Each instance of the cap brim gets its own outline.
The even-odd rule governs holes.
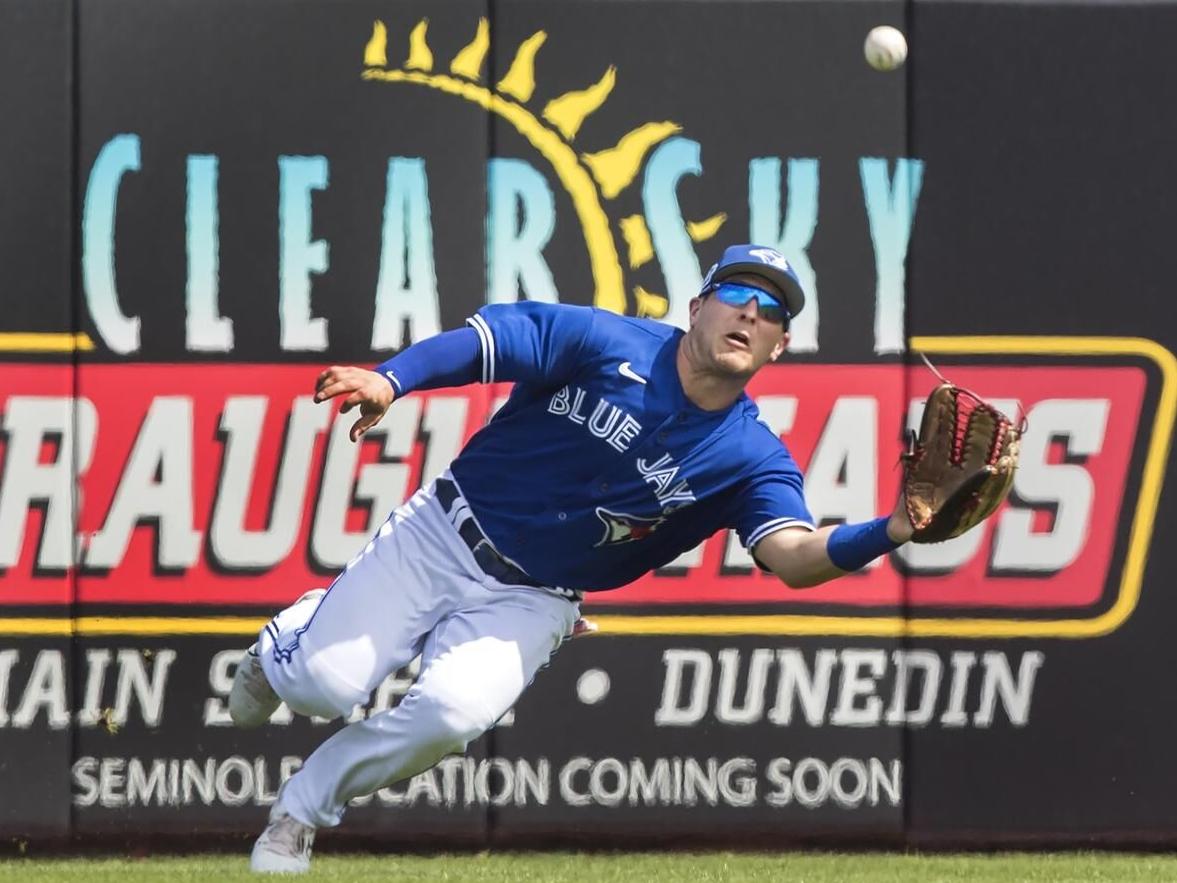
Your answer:
[[[784,303],[791,317],[796,317],[805,305],[805,294],[798,282],[787,272],[758,261],[747,261],[728,264],[717,270],[712,279],[712,283],[719,282],[738,274],[752,274],[766,279],[784,294]]]

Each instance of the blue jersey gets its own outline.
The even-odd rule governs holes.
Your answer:
[[[707,412],[690,403],[683,390],[675,363],[682,330],[658,322],[624,317],[595,308],[527,302],[484,307],[467,322],[478,332],[482,348],[482,381],[515,381],[511,397],[488,424],[474,435],[450,468],[483,531],[496,547],[538,581],[585,592],[620,587],[667,563],[721,529],[734,528],[749,551],[765,536],[784,527],[813,527],[804,499],[801,471],[778,437],[760,420],[757,407],[744,393],[730,408]]]

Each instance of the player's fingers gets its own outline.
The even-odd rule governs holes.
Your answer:
[[[599,626],[596,622],[580,616],[574,624],[571,637],[576,638],[595,633],[599,631]]]
[[[351,392],[355,390],[355,385],[347,380],[335,380],[322,388],[314,395],[314,402],[323,402],[340,394],[346,392]]]
[[[315,385],[316,390],[321,389],[335,379],[341,370],[340,366],[332,366],[322,371],[317,377]]]
[[[364,395],[362,391],[358,391],[353,393],[344,400],[340,409],[340,413],[346,413],[364,400]]]
[[[382,415],[379,413],[372,413],[361,416],[353,425],[350,432],[350,437],[352,442],[356,442],[370,428],[378,422]]]

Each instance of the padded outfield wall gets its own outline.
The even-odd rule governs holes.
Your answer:
[[[586,602],[603,633],[565,646],[513,711],[467,754],[353,807],[341,832],[401,844],[732,842],[1152,842],[1174,836],[1172,644],[1175,509],[1166,488],[1177,381],[1169,292],[1177,275],[1173,94],[1177,6],[931,2],[328,2],[272,3],[2,0],[0,110],[0,292],[0,834],[12,838],[214,835],[258,830],[278,785],[339,723],[276,717],[251,734],[229,727],[225,700],[236,659],[272,610],[331,578],[393,506],[440,470],[504,397],[504,387],[471,387],[410,397],[357,448],[331,410],[309,401],[314,375],[327,363],[375,364],[409,342],[458,325],[482,304],[527,298],[593,305],[681,324],[705,267],[728,241],[773,243],[799,268],[811,298],[786,357],[757,377],[749,391],[805,469],[810,507],[822,521],[861,520],[892,505],[904,433],[935,380],[912,354],[924,350],[955,380],[1028,415],[1029,429],[1011,503],[980,530],[942,546],[903,550],[852,578],[795,593],[758,574],[733,537],[720,535],[634,586]],[[879,75],[861,61],[863,35],[880,22],[906,30],[913,54],[901,72]],[[355,718],[391,707],[412,680],[412,667],[387,681]]]

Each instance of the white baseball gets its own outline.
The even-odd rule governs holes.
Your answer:
[[[602,669],[592,668],[582,673],[577,682],[576,688],[578,697],[583,704],[596,704],[606,697],[610,689],[611,684],[609,674]]]
[[[908,50],[907,42],[902,32],[892,26],[877,26],[868,33],[864,45],[864,55],[869,65],[877,71],[892,71],[902,66],[906,59]]]

